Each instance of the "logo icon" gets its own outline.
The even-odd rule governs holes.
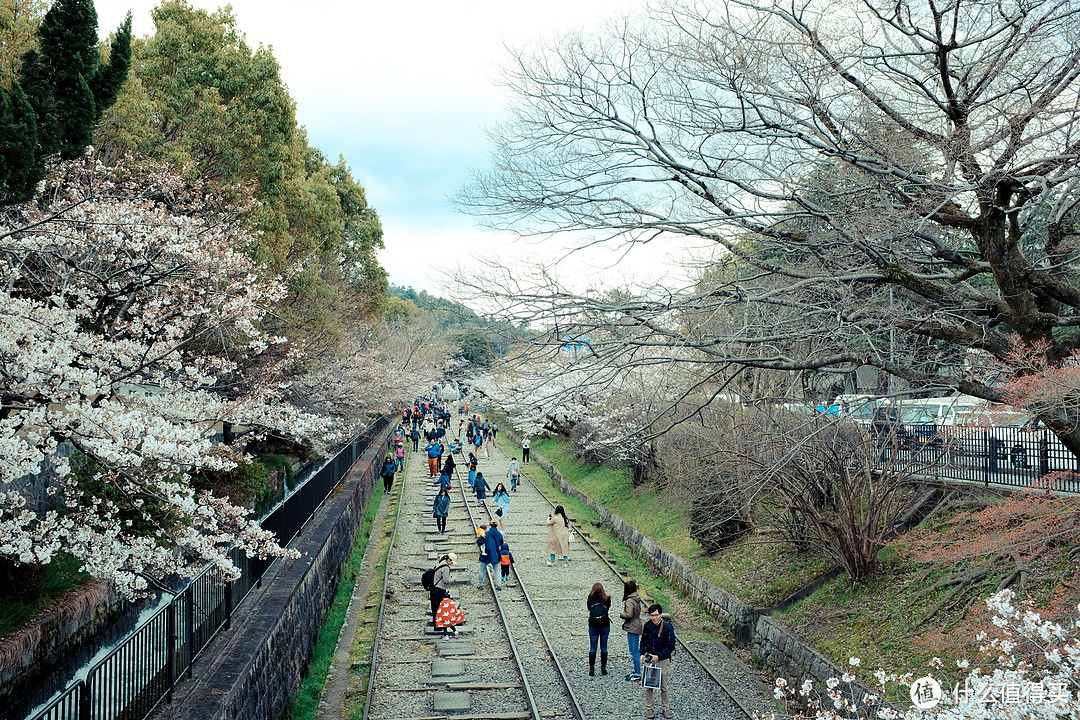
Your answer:
[[[914,705],[921,710],[928,710],[933,708],[939,704],[943,697],[943,692],[939,683],[933,678],[929,676],[925,676],[914,681],[910,688],[910,698]]]

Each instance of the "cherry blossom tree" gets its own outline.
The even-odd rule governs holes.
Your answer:
[[[337,349],[328,357],[309,360],[309,369],[290,379],[285,395],[297,407],[329,415],[340,428],[352,428],[372,414],[378,414],[412,401],[430,388],[432,378],[437,378],[446,366],[453,349],[448,333],[437,325],[428,312],[377,324],[361,324],[347,335]]]
[[[561,334],[589,335],[604,327],[636,327],[592,348],[606,362],[626,365],[642,357],[636,351],[676,347],[701,368],[741,366],[797,373],[871,366],[913,387],[957,391],[1001,402],[991,366],[1007,359],[1014,334],[1056,366],[1078,347],[1077,238],[1077,96],[1080,74],[1076,29],[1080,7],[1055,0],[985,0],[731,1],[715,3],[676,0],[591,35],[578,33],[516,53],[505,77],[516,98],[512,118],[493,132],[493,161],[464,192],[461,204],[494,226],[528,235],[577,232],[582,244],[686,243],[713,246],[723,271],[614,296],[561,282],[553,269],[528,288],[513,274],[484,273],[485,306],[501,308],[512,321],[558,325]],[[1058,407],[1041,416],[1074,452],[1080,452],[1080,415],[1075,407]]]
[[[877,717],[881,720],[971,720],[979,718],[1010,720],[1076,720],[1080,715],[1080,622],[1075,617],[1063,623],[1051,621],[1029,606],[1017,605],[1014,592],[1004,589],[985,600],[992,615],[991,626],[979,633],[980,651],[987,662],[982,665],[968,659],[955,659],[955,670],[947,668],[940,658],[931,659],[926,675],[916,678],[914,673],[892,673],[880,669],[874,673],[880,692],[867,694],[859,688],[853,671],[829,679],[820,693],[810,680],[804,680],[797,688],[782,677],[776,679],[773,696],[785,702],[794,717],[802,719],[834,720]],[[858,658],[850,658],[852,671],[861,666]],[[893,697],[889,690],[901,688],[904,697]]]
[[[281,555],[284,551],[240,508],[222,498],[193,491],[190,474],[204,468],[220,470],[234,466],[243,456],[211,439],[217,425],[224,420],[260,425],[301,438],[325,427],[320,417],[292,409],[277,398],[278,381],[247,361],[278,341],[259,330],[260,319],[286,292],[285,278],[269,275],[244,252],[255,240],[243,229],[242,214],[251,206],[235,207],[163,165],[129,160],[108,168],[87,157],[59,167],[35,202],[7,208],[0,218],[0,557],[19,563],[47,563],[60,551],[79,557],[90,574],[113,581],[122,592],[138,595],[156,578],[192,574],[211,561],[235,575],[225,550],[234,543],[252,555]]]

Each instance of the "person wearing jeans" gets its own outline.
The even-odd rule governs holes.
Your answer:
[[[622,628],[627,634],[628,648],[633,664],[633,671],[624,677],[626,681],[637,681],[641,679],[641,663],[639,645],[640,637],[643,627],[641,616],[641,602],[636,581],[630,578],[625,582],[623,599],[624,607],[619,617],[624,620]]]
[[[608,613],[611,603],[611,599],[604,589],[602,584],[598,582],[593,585],[587,599],[587,608],[589,612],[589,619],[588,623],[590,644],[589,661],[589,675],[593,677],[598,645],[601,659],[601,675],[607,675],[608,650],[607,646],[610,629],[610,621]]]

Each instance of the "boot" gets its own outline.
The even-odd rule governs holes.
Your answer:
[[[602,652],[600,658],[601,656],[601,671],[602,675],[607,675],[607,670],[608,652]]]
[[[589,675],[594,677],[595,672],[594,672],[596,656],[596,652],[589,652]]]

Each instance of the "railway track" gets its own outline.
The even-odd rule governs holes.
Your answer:
[[[561,718],[584,720],[645,717],[643,691],[638,683],[623,681],[632,666],[618,616],[624,578],[578,526],[569,565],[547,566],[545,522],[554,505],[529,478],[526,466],[519,492],[512,493],[505,535],[516,562],[509,586],[495,591],[488,579],[478,588],[476,526],[490,521],[492,505],[478,506],[462,473],[455,475],[446,535],[439,535],[430,512],[435,490],[427,476],[426,465],[413,459],[407,470],[388,564],[365,720],[434,720],[438,718],[493,718],[499,720]],[[727,685],[744,673],[728,665],[720,672],[682,639],[672,665],[672,709],[675,717],[744,720],[753,716]],[[467,618],[455,638],[445,639],[431,627],[428,594],[420,586],[420,575],[447,551],[457,553],[450,593]],[[595,676],[589,676],[586,595],[594,582],[601,582],[612,597],[612,628],[609,640],[609,675],[602,675],[598,657]],[[494,460],[480,460],[480,468],[493,488],[503,477],[509,458],[496,449]],[[661,717],[657,692],[655,715]]]

